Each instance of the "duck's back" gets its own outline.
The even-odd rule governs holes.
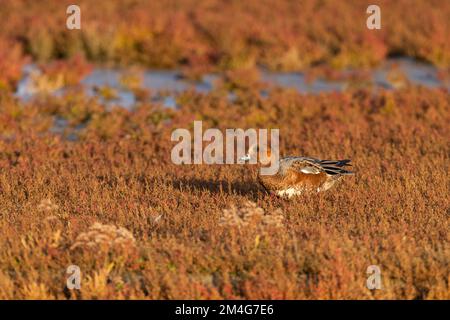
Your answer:
[[[328,190],[338,180],[344,175],[353,173],[342,168],[349,165],[350,160],[322,160],[310,157],[296,156],[282,158],[279,163],[279,171],[274,175],[260,175],[259,180],[266,190],[277,195],[290,197],[296,195],[304,194],[306,192],[318,192]]]

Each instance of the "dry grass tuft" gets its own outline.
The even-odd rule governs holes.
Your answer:
[[[121,227],[116,227],[112,225],[104,225],[100,223],[94,223],[88,230],[87,232],[83,232],[78,235],[74,243],[70,248],[72,250],[79,248],[84,249],[95,250],[107,248],[108,249],[121,249],[133,247],[135,246],[135,239],[132,233],[126,229]]]
[[[233,205],[232,205],[230,209],[223,209],[223,215],[220,220],[220,224],[227,227],[232,227],[243,228],[252,227],[256,226],[261,228],[268,227],[282,228],[284,219],[282,209],[277,209],[269,214],[266,214],[263,208],[257,206],[257,204],[251,201],[247,201],[243,207],[239,208]]]

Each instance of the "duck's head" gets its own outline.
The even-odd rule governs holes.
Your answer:
[[[239,160],[244,162],[245,163],[250,163],[254,164],[258,163],[258,160],[263,164],[269,163],[272,155],[270,146],[261,146],[256,143],[250,146],[248,150],[247,154],[240,158]]]
[[[260,175],[273,175],[277,173],[279,168],[279,153],[274,151],[268,146],[264,144],[262,145],[254,144],[250,146],[247,154],[239,159],[245,163],[257,164],[261,164],[260,169]]]

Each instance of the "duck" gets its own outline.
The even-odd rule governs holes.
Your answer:
[[[291,198],[297,196],[322,192],[327,191],[345,176],[354,175],[354,172],[346,169],[350,165],[351,159],[334,160],[328,159],[320,159],[312,157],[302,156],[287,156],[278,160],[278,169],[275,174],[267,175],[262,175],[260,170],[258,174],[258,181],[268,193],[283,198]],[[245,163],[258,158],[258,151],[262,154],[257,146],[251,146],[247,154],[239,159]],[[269,147],[265,154],[269,159],[271,156],[271,151]]]

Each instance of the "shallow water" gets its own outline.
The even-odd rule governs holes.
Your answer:
[[[441,82],[436,75],[438,71],[434,66],[412,60],[408,58],[397,58],[388,60],[380,66],[370,71],[367,80],[352,80],[355,84],[367,82],[371,83],[373,87],[394,90],[404,85],[405,81],[415,85],[419,85],[432,88],[443,87],[450,91],[450,84]],[[149,70],[143,74],[142,88],[151,90],[151,100],[169,108],[177,108],[176,94],[188,90],[194,90],[200,93],[209,93],[214,87],[214,83],[221,76],[213,74],[205,75],[201,81],[194,82],[182,79],[177,71],[159,71]],[[271,72],[262,70],[262,81],[274,86],[294,89],[303,94],[316,94],[324,92],[339,92],[347,89],[350,81],[346,80],[334,81],[320,78],[308,82],[305,73],[292,73]],[[106,100],[99,95],[99,99],[108,105],[117,105],[130,110],[136,103],[136,98],[133,92],[124,88],[119,80],[126,70],[97,68],[84,78],[81,82],[87,94],[91,96],[98,96],[94,88],[107,87],[114,89],[116,95],[115,99]],[[28,100],[38,93],[33,85],[30,75],[33,72],[39,72],[35,65],[29,65],[24,68],[24,75],[17,88],[16,95],[23,100]],[[348,70],[341,73],[344,77],[353,75],[358,70]],[[52,92],[56,96],[64,93],[64,89],[60,89]],[[266,90],[261,93],[263,97],[271,93]],[[234,93],[230,93],[231,100]],[[163,96],[159,93],[164,90]]]

